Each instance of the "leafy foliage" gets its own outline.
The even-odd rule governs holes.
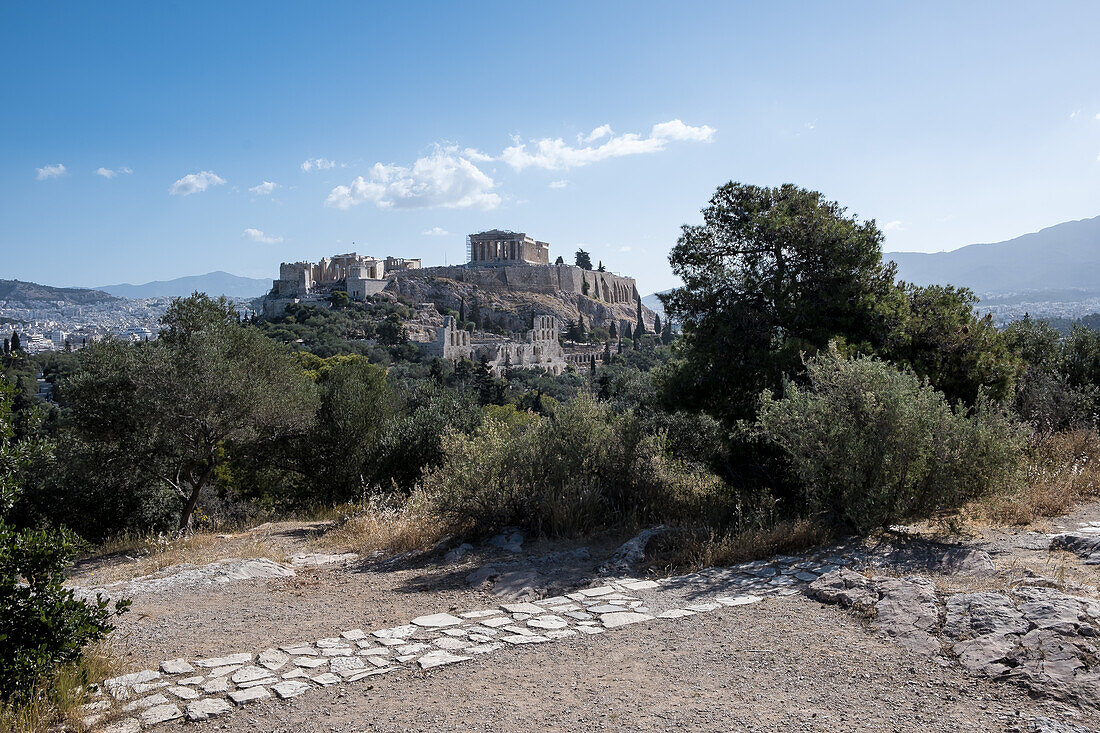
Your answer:
[[[28,462],[43,459],[50,446],[38,443],[12,441],[11,411],[12,390],[0,384],[0,702],[17,704],[29,702],[30,696],[40,692],[59,665],[79,661],[85,646],[104,637],[111,629],[110,619],[127,611],[129,601],[117,601],[112,608],[102,597],[91,603],[74,598],[72,590],[64,587],[65,572],[83,544],[68,530],[17,530],[6,522],[20,495],[19,474]]]
[[[807,362],[807,387],[788,382],[780,399],[763,392],[755,434],[783,450],[812,510],[828,512],[843,525],[862,532],[907,520],[926,517],[939,508],[956,507],[1013,480],[1023,445],[1024,431],[1004,412],[981,398],[974,409],[951,408],[942,394],[912,374],[870,357],[843,359],[837,352],[823,352]]]

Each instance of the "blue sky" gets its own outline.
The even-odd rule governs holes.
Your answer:
[[[294,3],[2,3],[0,16],[0,277],[87,286],[170,278],[220,269],[255,277],[274,277],[279,262],[345,252],[422,257],[426,264],[462,261],[465,233],[495,227],[526,231],[568,258],[581,245],[612,270],[634,275],[645,293],[675,285],[665,257],[683,223],[695,223],[712,190],[729,179],[768,185],[790,182],[818,190],[886,229],[887,249],[934,251],[1007,238],[1066,220],[1100,215],[1100,3],[939,3]]]

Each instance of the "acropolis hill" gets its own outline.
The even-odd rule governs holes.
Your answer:
[[[563,323],[583,317],[587,328],[608,327],[614,321],[618,329],[636,322],[640,296],[633,278],[564,264],[550,264],[550,245],[518,232],[491,230],[467,236],[467,261],[464,265],[421,267],[421,260],[389,257],[383,259],[351,253],[327,257],[318,262],[283,263],[269,295],[264,298],[264,315],[277,318],[290,303],[325,303],[337,291],[346,292],[352,300],[361,300],[370,295],[389,293],[419,303],[431,303],[439,308],[455,310],[476,306],[504,331],[526,332],[535,316],[548,315]],[[643,306],[642,313],[648,329],[652,329],[654,313]]]

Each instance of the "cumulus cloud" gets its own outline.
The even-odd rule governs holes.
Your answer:
[[[365,202],[372,202],[379,208],[427,208],[431,207],[460,208],[478,207],[491,210],[500,204],[501,197],[492,191],[496,184],[490,177],[478,168],[472,160],[456,147],[437,146],[432,153],[418,159],[410,166],[376,163],[366,177],[359,176],[349,184],[335,187],[325,201],[327,206],[344,210]]]
[[[886,223],[883,227],[883,231],[903,231],[903,226],[902,222],[898,220],[894,220]]]
[[[37,170],[36,179],[39,180],[43,180],[60,177],[66,173],[66,167],[62,164],[59,163],[54,165],[48,165],[35,169]]]
[[[213,186],[222,185],[227,182],[211,171],[203,171],[186,175],[174,182],[169,188],[169,195],[188,196],[192,194],[202,192]]]
[[[567,187],[569,185],[569,181],[565,179],[553,181],[548,184],[550,188],[555,189],[559,189]]]
[[[588,144],[613,134],[612,129],[609,124],[604,124],[594,129],[587,135],[582,136],[578,134],[578,141],[583,144]]]
[[[492,156],[473,148],[465,148],[462,152],[462,156],[474,162],[489,162],[496,159]]]
[[[131,174],[132,170],[126,166],[122,166],[116,169],[111,169],[103,167],[98,168],[95,172],[95,174],[108,179],[112,179],[120,174]]]
[[[246,239],[255,242],[267,244],[274,244],[283,242],[283,238],[266,234],[261,230],[254,228],[246,228],[242,235]]]
[[[530,167],[559,170],[583,166],[611,158],[658,152],[664,150],[670,142],[710,142],[716,130],[708,126],[690,126],[677,119],[653,125],[648,136],[644,137],[638,133],[612,134],[609,126],[604,125],[593,130],[584,140],[589,141],[596,139],[605,141],[596,146],[586,144],[582,147],[573,147],[560,138],[544,138],[524,143],[518,141],[503,151],[501,159],[517,171]]]
[[[280,188],[280,185],[274,182],[264,181],[262,183],[248,189],[252,194],[259,196],[264,196],[269,195],[279,188]]]
[[[336,165],[335,161],[323,158],[315,158],[304,161],[300,166],[302,171],[309,172],[316,170],[325,170],[334,168]]]
[[[434,226],[429,229],[426,229],[421,232],[422,235],[429,236],[442,236],[449,235],[449,232],[438,226]]]

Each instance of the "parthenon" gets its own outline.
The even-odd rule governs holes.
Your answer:
[[[523,233],[495,229],[467,236],[470,264],[549,264],[549,243],[537,241]]]

